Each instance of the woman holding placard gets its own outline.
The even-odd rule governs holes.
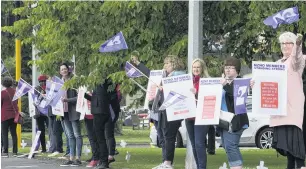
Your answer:
[[[234,96],[233,92],[234,88],[233,80],[238,77],[241,68],[241,64],[240,60],[232,57],[230,57],[225,60],[224,69],[224,73],[225,77],[221,81],[223,86],[223,90],[225,91],[223,100],[225,101],[225,106],[229,113],[233,113],[234,115],[233,119],[232,119],[230,124],[224,125],[219,124],[218,128],[219,134],[220,132],[222,144],[226,152],[230,169],[242,169],[243,162],[241,152],[240,154],[239,145],[240,139],[243,132],[249,126],[249,122],[248,117],[246,113],[242,114],[235,114],[235,113],[234,102]]]
[[[283,55],[282,59],[281,59],[276,62],[280,63],[284,63],[287,67],[287,116],[280,116],[272,115],[270,121],[270,126],[274,128],[273,134],[273,138],[272,147],[276,149],[278,153],[284,156],[287,156],[287,169],[300,168],[305,166],[305,148],[303,136],[302,127],[304,111],[304,103],[305,97],[303,91],[302,73],[305,66],[305,60],[302,53],[302,47],[301,43],[302,37],[300,34],[296,35],[290,32],[285,32],[279,36],[279,41],[281,46],[281,50]],[[254,85],[254,80],[251,81],[251,87],[255,86]]]
[[[163,140],[162,149],[163,163],[153,168],[154,169],[173,169],[172,162],[173,164],[175,148],[176,136],[176,135],[180,126],[181,126],[181,120],[172,121],[168,121],[167,118],[166,112],[167,111],[163,110],[159,112],[159,119],[158,128],[161,128],[162,133],[164,141]],[[164,60],[164,68],[167,77],[180,75],[185,74],[185,71],[180,71],[184,68],[183,67],[182,63],[179,57],[171,55],[168,55]],[[152,107],[153,110],[158,110],[160,105],[161,106],[164,100],[163,90],[161,86],[157,93]]]
[[[196,162],[197,168],[198,169],[206,169],[207,158],[206,149],[206,136],[210,127],[207,125],[195,125],[195,118],[191,118],[185,120],[186,127],[190,140],[192,147],[194,157]],[[193,80],[194,88],[191,89],[194,94],[195,94],[197,100],[198,96],[200,78],[208,78],[209,76],[205,62],[201,59],[197,58],[192,63],[192,68]]]

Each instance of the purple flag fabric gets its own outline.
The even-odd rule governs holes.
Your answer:
[[[19,98],[26,94],[27,93],[32,89],[32,86],[30,85],[25,81],[21,78],[20,79],[18,83],[18,86],[17,86],[15,94],[12,100],[13,101],[14,101]]]
[[[110,39],[108,40],[100,46],[99,50],[101,53],[110,52],[114,52],[124,49],[128,49],[128,47],[125,40],[123,35],[121,31],[119,33],[114,36]]]
[[[57,83],[64,84],[64,81],[58,77],[57,76],[53,76],[52,79],[52,81]]]
[[[164,110],[169,107],[181,101],[182,101],[187,98],[187,97],[172,91],[170,91],[167,97],[159,109],[160,110]]]
[[[6,72],[7,72],[7,70],[1,58],[1,75]]]
[[[55,102],[56,105],[57,101],[61,98],[56,95],[59,93],[63,93],[58,91],[61,91],[62,84],[50,81],[51,80],[47,80],[46,85],[46,103],[47,101],[46,105],[52,105],[49,103],[51,103],[51,101],[53,106]]]
[[[246,105],[246,101],[248,94],[248,92],[250,84],[250,80],[249,78],[245,79],[246,78],[242,78],[240,79],[234,79],[234,106],[235,114],[240,114],[247,113]]]
[[[275,29],[281,24],[290,24],[294,22],[299,21],[299,14],[298,7],[294,7],[290,8],[282,10],[275,14],[271,16],[270,16],[263,21],[265,25],[273,27]]]
[[[45,115],[49,114],[48,113],[48,106],[44,105],[46,104],[46,100],[43,98],[38,98],[38,97],[37,93],[36,95],[34,91],[29,92],[31,93],[33,99],[33,103],[34,103],[36,108],[37,108],[39,112]]]
[[[127,61],[125,67],[126,75],[130,78],[134,78],[143,76],[143,74],[136,68],[130,63]]]

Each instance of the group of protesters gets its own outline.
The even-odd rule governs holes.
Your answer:
[[[282,53],[281,59],[276,62],[286,64],[288,68],[287,89],[287,116],[271,116],[270,126],[274,129],[272,146],[280,154],[287,157],[287,169],[300,168],[304,166],[305,154],[305,130],[303,130],[304,108],[304,99],[302,74],[305,66],[305,59],[302,53],[300,35],[296,35],[290,32],[285,32],[279,36]],[[195,119],[191,118],[185,119],[188,136],[189,136],[197,169],[206,169],[209,164],[207,160],[207,142],[214,142],[216,131],[221,137],[222,145],[225,150],[230,168],[233,169],[242,169],[243,165],[243,159],[239,147],[240,138],[245,129],[249,128],[249,122],[247,114],[235,114],[233,89],[233,80],[240,77],[241,63],[239,59],[232,57],[228,57],[224,62],[221,75],[223,88],[221,110],[234,114],[232,121],[228,124],[214,126],[206,125],[195,125]],[[92,151],[92,157],[87,167],[96,167],[100,169],[108,168],[110,163],[115,161],[114,155],[116,154],[116,144],[114,136],[114,124],[118,118],[120,110],[119,99],[115,88],[109,92],[108,88],[113,85],[111,79],[106,79],[104,83],[97,85],[91,93],[86,93],[84,97],[91,102],[91,115],[86,115],[85,120],[86,128]],[[80,123],[80,113],[76,112],[77,92],[75,89],[67,89],[62,99],[65,113],[63,117],[53,115],[50,107],[47,115],[39,113],[35,116],[38,125],[38,129],[42,132],[40,137],[42,148],[42,152],[50,152],[52,156],[63,152],[62,134],[64,131],[67,141],[66,153],[68,160],[60,166],[80,166],[83,142]],[[164,101],[164,97],[162,84],[160,84],[156,95],[153,99],[149,101],[149,108],[152,113],[157,115],[157,118],[153,121],[157,129],[159,144],[162,149],[162,163],[152,169],[174,169],[174,164],[176,135],[181,124],[182,120],[168,121],[167,119],[166,110],[158,110]],[[1,92],[1,119],[3,143],[2,157],[8,155],[8,128],[11,132],[13,141],[13,153],[17,155],[17,147],[16,124],[13,120],[16,111],[18,107],[16,101],[11,101],[15,91],[12,87],[12,79],[5,76],[2,80],[2,84],[6,89]],[[171,77],[186,74],[184,63],[178,56],[168,55],[164,60],[164,77]],[[193,88],[189,90],[194,93],[196,99],[198,96],[200,78],[206,78],[210,77],[206,64],[202,59],[196,59],[192,62]],[[140,71],[148,77],[151,71],[142,63],[138,59],[139,53],[135,50],[131,55],[131,63]],[[36,89],[40,95],[37,99],[41,100],[45,99],[46,84],[47,76],[43,75],[38,78],[40,84]],[[67,64],[63,62],[60,66],[59,72],[63,81],[67,81],[73,76]],[[45,128],[44,124],[47,124],[51,146],[48,151],[46,148],[45,133]],[[214,145],[210,144],[208,154],[215,154]],[[256,83],[256,79],[251,80],[251,88]],[[212,133],[209,138],[214,138],[206,140],[207,133]]]
[[[67,160],[59,166],[80,166],[82,163],[81,158],[83,143],[83,138],[81,134],[81,128],[80,113],[76,111],[77,96],[78,94],[76,89],[68,88],[61,99],[63,103],[64,116],[53,115],[51,106],[47,106],[47,113],[42,112],[37,103],[39,103],[46,99],[46,95],[47,87],[46,83],[49,77],[45,75],[38,76],[39,86],[35,87],[35,92],[38,96],[35,100],[35,113],[34,118],[36,119],[38,130],[41,130],[40,141],[42,149],[41,153],[52,153],[48,156],[55,156],[63,153]],[[108,168],[110,163],[115,162],[114,156],[118,153],[116,149],[116,145],[114,133],[115,124],[119,116],[120,108],[120,101],[115,88],[109,92],[108,89],[112,84],[111,80],[107,79],[104,83],[96,86],[92,92],[85,93],[84,97],[91,102],[91,115],[85,115],[85,125],[92,152],[92,158],[88,160],[89,164],[85,167],[96,167],[100,169]],[[15,115],[18,111],[17,101],[12,101],[12,96],[14,96],[15,90],[13,87],[13,79],[8,76],[2,79],[2,84],[4,88],[1,95],[1,119],[3,143],[2,157],[8,157],[8,129],[10,129],[13,141],[13,155],[17,156],[17,145],[16,124],[14,120]],[[62,63],[59,67],[59,73],[63,82],[68,81],[73,75],[67,63]],[[45,133],[46,128],[48,128],[50,142],[50,146],[47,151]],[[67,144],[66,152],[64,153],[62,135],[64,132]]]

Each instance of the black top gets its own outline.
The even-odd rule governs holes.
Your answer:
[[[233,89],[234,87],[233,82],[230,84],[226,84],[223,88],[225,91],[226,92],[225,95],[226,104],[228,109],[228,112],[234,113],[235,115],[234,102],[234,96]],[[248,118],[247,113],[243,113],[245,114],[239,114],[234,116],[231,123],[232,125],[232,130],[233,132],[238,131],[243,128],[243,126],[247,124],[249,127],[249,122]],[[240,78],[239,76],[236,78]]]
[[[119,114],[120,110],[120,106],[116,91],[115,89],[111,91],[108,91],[108,87],[113,84],[109,81],[111,80],[106,80],[105,83],[99,85],[95,87],[91,96],[86,93],[85,92],[85,96],[84,96],[86,99],[91,101],[91,113],[94,114],[105,114],[110,115],[110,112],[109,105],[111,105],[114,111],[115,115],[115,121]]]

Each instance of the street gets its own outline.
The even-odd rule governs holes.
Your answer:
[[[4,169],[24,168],[35,169],[39,169],[41,168],[46,169],[51,169],[58,168],[63,161],[62,160],[52,159],[34,159],[22,158],[11,157],[7,158],[1,158],[1,168]],[[83,163],[81,167],[70,167],[73,168],[78,169],[82,168],[84,169],[87,163]],[[67,168],[66,166],[65,168]],[[69,166],[68,168],[70,168]]]

